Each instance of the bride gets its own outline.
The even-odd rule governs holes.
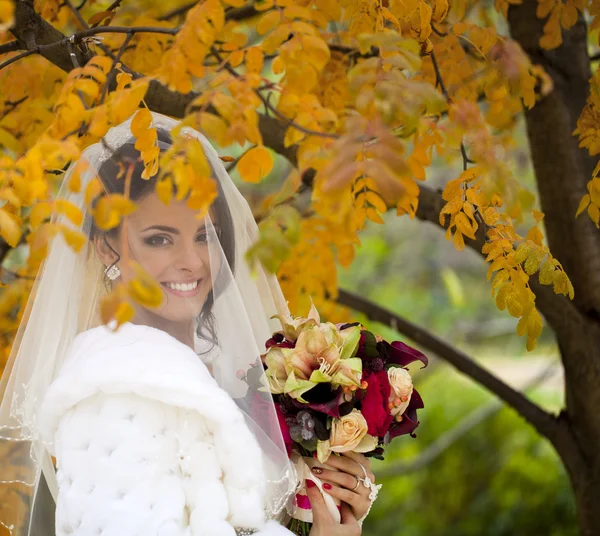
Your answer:
[[[181,536],[253,534],[271,536],[292,534],[282,526],[291,511],[299,483],[287,455],[272,397],[258,388],[261,378],[248,381],[244,374],[264,349],[264,343],[278,327],[271,319],[275,314],[289,314],[276,279],[258,267],[251,272],[243,256],[258,235],[249,207],[229,177],[213,146],[199,132],[185,127],[180,133],[202,147],[216,183],[216,197],[204,219],[190,205],[193,198],[170,192],[175,197],[166,205],[156,194],[156,178],[142,179],[143,167],[130,129],[131,119],[109,131],[102,141],[87,148],[80,159],[86,162],[79,188],[74,179],[75,163],[68,170],[57,198],[78,207],[85,217],[75,225],[62,214],[54,220],[83,232],[88,237],[81,251],[76,253],[59,234],[52,242],[32,290],[0,388],[0,440],[3,458],[0,480],[20,503],[0,508],[0,521],[13,535],[102,536]],[[359,485],[357,475],[371,474],[369,463],[362,455],[331,457],[338,472],[317,470],[330,494],[342,500],[342,523],[334,522],[319,491],[307,481],[307,492],[315,516],[311,536],[361,534],[358,521],[370,509],[369,490]],[[104,325],[100,318],[109,291],[125,287],[138,296],[131,319],[118,327]],[[55,504],[55,525],[38,530],[33,520],[42,491],[48,489]],[[171,148],[176,121],[153,113],[161,153]],[[143,298],[153,291],[136,277],[141,269],[159,284],[163,299],[158,307]],[[136,210],[122,219],[112,211],[123,193],[136,203]],[[124,179],[123,168],[134,171]]]

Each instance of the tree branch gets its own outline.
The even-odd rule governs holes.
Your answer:
[[[560,426],[558,421],[549,413],[545,411],[522,394],[511,387],[477,363],[466,354],[425,329],[362,297],[339,288],[338,303],[363,313],[370,319],[391,327],[408,337],[425,349],[432,352],[452,365],[458,370],[490,391],[525,418],[543,437],[552,438],[558,435]]]
[[[22,47],[17,40],[0,45],[0,54],[3,54],[16,51],[18,50],[22,50]]]
[[[400,460],[384,467],[376,473],[378,478],[386,478],[418,471],[433,462],[455,443],[477,426],[493,416],[506,406],[499,400],[493,400],[487,404],[479,407],[471,412],[452,428],[444,432],[420,454],[411,460]],[[556,363],[552,363],[532,379],[523,387],[523,392],[535,387],[542,383],[555,372]]]
[[[256,10],[252,4],[238,8],[232,8],[227,10],[225,14],[225,19],[228,21],[232,20],[239,21],[250,18],[260,13]],[[194,1],[179,7],[168,12],[158,19],[162,21],[169,20],[177,16],[185,14],[191,9],[198,4],[198,1]]]

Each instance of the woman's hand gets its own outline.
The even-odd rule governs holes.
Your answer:
[[[336,522],[332,517],[326,506],[320,491],[312,481],[306,480],[307,491],[307,495],[310,501],[313,518],[313,524],[310,532],[310,536],[360,536],[362,531],[349,505],[342,503],[341,508],[341,524]]]
[[[371,470],[371,461],[363,455],[351,451],[340,456],[332,455],[327,459],[327,464],[339,470],[335,471],[314,467],[311,471],[320,478],[324,483],[323,487],[325,492],[349,505],[356,519],[360,519],[368,512],[371,503],[369,496],[371,490],[356,478],[364,478],[366,474],[373,483],[375,478]]]

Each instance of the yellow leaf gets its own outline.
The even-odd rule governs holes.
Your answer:
[[[372,191],[368,191],[365,195],[365,200],[372,205],[379,212],[384,214],[387,210],[387,205],[383,200],[377,193]]]
[[[537,339],[541,334],[543,327],[543,320],[537,309],[535,307],[529,312],[528,319],[528,328],[529,336]]]
[[[530,253],[532,248],[527,242],[522,242],[517,248],[514,254],[514,259],[517,264],[521,264],[522,262],[526,260]]]
[[[464,250],[465,246],[464,239],[462,233],[459,231],[455,231],[454,235],[453,236],[453,243],[455,247],[458,251],[460,251]]]
[[[262,50],[258,46],[254,46],[246,49],[246,64],[248,72],[253,73],[258,73],[260,74],[263,68],[264,56]]]
[[[135,145],[135,149],[141,152],[145,151],[155,146],[157,139],[157,133],[155,127],[147,130],[140,132],[136,140]]]
[[[381,216],[377,211],[377,210],[371,207],[366,208],[366,214],[369,220],[373,221],[375,223],[382,224],[385,222],[384,221]]]
[[[33,229],[39,227],[43,222],[51,217],[53,211],[52,206],[49,202],[39,202],[33,206],[30,213],[30,223]]]
[[[115,16],[115,12],[113,11],[103,11],[96,13],[89,18],[88,20],[88,24],[91,25],[95,25],[100,23],[105,19],[109,18],[113,18]]]
[[[270,172],[273,166],[273,159],[269,151],[263,146],[257,146],[246,152],[239,160],[237,167],[241,177],[244,181],[252,183],[258,183]]]
[[[590,203],[591,198],[589,194],[585,194],[582,198],[576,213],[576,218],[587,208]]]
[[[536,226],[533,226],[528,232],[526,238],[541,247],[543,246],[543,235],[540,229]]]
[[[72,222],[77,226],[80,226],[83,222],[83,215],[80,209],[70,202],[64,199],[58,199],[55,203],[55,208],[57,212],[64,215]]]
[[[524,264],[524,269],[527,274],[530,275],[534,274],[539,268],[543,259],[546,254],[538,249],[533,249]]]
[[[132,213],[136,209],[136,205],[124,196],[119,194],[109,194],[100,198],[94,211],[94,219],[98,227],[103,230],[110,230],[120,225],[122,217]]]
[[[168,178],[156,182],[156,193],[158,197],[165,205],[169,205],[172,199],[173,195],[173,188],[172,181]]]
[[[90,208],[93,202],[97,196],[104,192],[104,187],[98,177],[94,177],[88,184],[86,188],[85,197],[85,202],[87,207]]]
[[[239,66],[243,61],[245,56],[245,51],[243,50],[234,50],[229,56],[228,61],[231,66],[235,68]]]
[[[554,266],[551,260],[547,259],[542,263],[539,273],[539,280],[541,284],[546,285],[552,284],[554,279]]]
[[[69,191],[73,193],[79,193],[81,190],[81,174],[87,170],[89,163],[84,159],[80,159],[74,167],[69,180],[68,187]]]
[[[126,294],[123,286],[119,285],[109,294],[101,298],[100,307],[101,318],[103,323],[107,324],[112,321],[116,321],[116,328],[132,319],[135,315],[135,311],[131,304],[127,301]]]
[[[126,86],[130,84],[132,80],[132,75],[131,75],[127,73],[118,73],[116,77],[117,84],[117,88],[116,91],[120,91],[126,88]]]
[[[15,216],[0,208],[0,234],[9,245],[14,248],[19,244],[22,234],[20,223]]]
[[[89,96],[91,99],[95,99],[99,94],[100,90],[99,84],[94,80],[89,78],[83,78],[78,80],[75,84],[75,88],[80,91],[84,94]]]
[[[130,130],[135,137],[138,138],[145,133],[150,126],[152,122],[152,116],[150,110],[147,108],[142,108],[137,111],[131,122]]]
[[[593,204],[589,204],[587,208],[587,211],[589,216],[595,224],[598,228],[599,227],[600,217],[600,212],[599,207]]]
[[[256,30],[259,35],[265,35],[270,31],[280,22],[281,18],[281,13],[279,10],[275,10],[266,13],[262,17],[256,26]]]
[[[15,153],[20,152],[21,148],[21,144],[17,138],[10,132],[4,128],[0,128],[0,145],[6,148]]]
[[[87,239],[85,235],[79,231],[74,230],[64,225],[60,225],[60,230],[64,238],[67,243],[75,252],[79,252],[87,242]]]
[[[468,217],[462,212],[457,212],[455,219],[455,223],[458,230],[463,234],[474,240],[475,239],[476,223],[472,224]]]
[[[155,308],[161,305],[164,293],[159,283],[151,276],[137,263],[132,261],[131,265],[135,272],[135,278],[127,284],[128,293],[131,298],[144,307]]]

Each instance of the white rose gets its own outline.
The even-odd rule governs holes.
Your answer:
[[[391,412],[395,417],[403,414],[406,410],[410,402],[413,391],[413,386],[412,379],[409,373],[406,369],[399,367],[393,367],[388,370],[388,377],[391,388],[390,401],[394,407]]]

